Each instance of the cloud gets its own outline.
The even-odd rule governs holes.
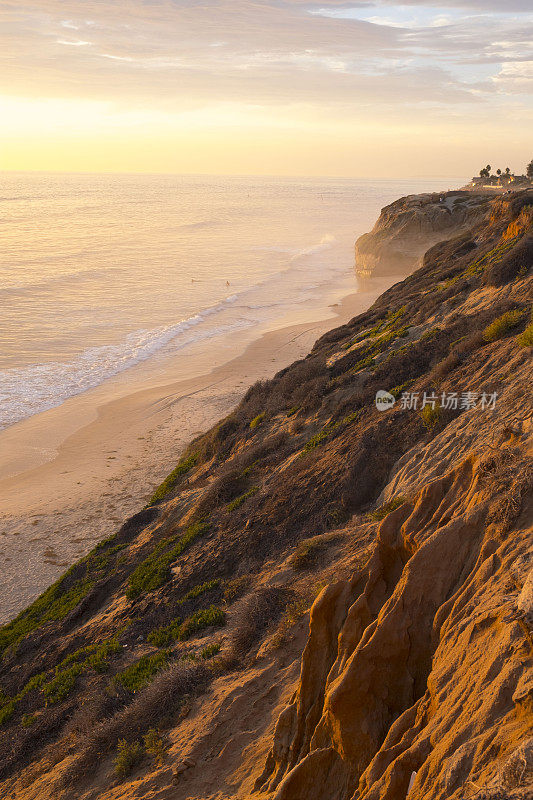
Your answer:
[[[533,93],[533,60],[528,61],[512,62],[505,63],[502,67],[501,71],[493,79],[498,91],[508,93]]]
[[[0,62],[5,78],[0,93],[25,96],[80,97],[128,106],[166,110],[203,108],[217,101],[278,107],[299,104],[314,106],[317,116],[334,107],[357,116],[365,109],[402,116],[411,108],[462,109],[485,102],[493,104],[508,95],[511,101],[528,77],[511,65],[532,59],[533,21],[531,14],[518,18],[509,11],[527,11],[531,0],[438,0],[434,7],[421,0],[402,0],[401,6],[391,0],[342,3],[325,0],[316,3],[299,0],[185,0],[90,0],[81,4],[75,0],[4,0],[0,12]],[[423,15],[405,24],[406,5]],[[329,13],[341,10],[354,12],[350,18],[337,18]]]

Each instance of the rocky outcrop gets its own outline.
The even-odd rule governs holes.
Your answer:
[[[301,681],[294,701],[281,715],[262,788],[277,800],[404,800],[409,788],[409,798],[463,798],[472,792],[466,774],[475,782],[501,784],[502,776],[495,768],[495,758],[509,757],[526,741],[532,725],[533,675],[531,668],[531,628],[523,608],[532,553],[530,504],[510,531],[491,521],[499,496],[493,489],[503,465],[469,457],[452,471],[428,484],[415,498],[388,515],[382,522],[363,588],[359,572],[349,581],[325,589],[312,608],[309,641],[303,656]],[[524,485],[531,486],[531,460],[521,458],[516,446],[503,457],[515,463]],[[331,640],[338,631],[336,654],[323,638],[326,629]],[[523,770],[533,769],[533,762],[524,762]],[[320,667],[330,660],[329,671]]]
[[[362,277],[373,275],[401,275],[411,272],[429,247],[440,241],[464,234],[486,214],[490,206],[490,198],[486,195],[462,191],[436,194],[411,195],[396,201],[383,209],[372,231],[361,236],[355,244],[355,272]]]

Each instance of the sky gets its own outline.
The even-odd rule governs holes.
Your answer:
[[[522,173],[533,154],[533,0],[362,0],[354,2],[331,0],[85,0],[1,0],[0,11],[0,169],[370,177],[471,176],[487,163]]]

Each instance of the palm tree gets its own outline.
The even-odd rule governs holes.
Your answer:
[[[533,158],[529,164],[528,164],[526,172],[527,177],[532,178],[533,178]]]

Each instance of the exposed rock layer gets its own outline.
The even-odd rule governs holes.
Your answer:
[[[410,273],[431,245],[465,232],[477,223],[489,209],[491,197],[463,191],[435,194],[411,195],[396,201],[383,209],[372,231],[361,236],[355,244],[355,257],[356,273],[360,275],[398,275]]]

